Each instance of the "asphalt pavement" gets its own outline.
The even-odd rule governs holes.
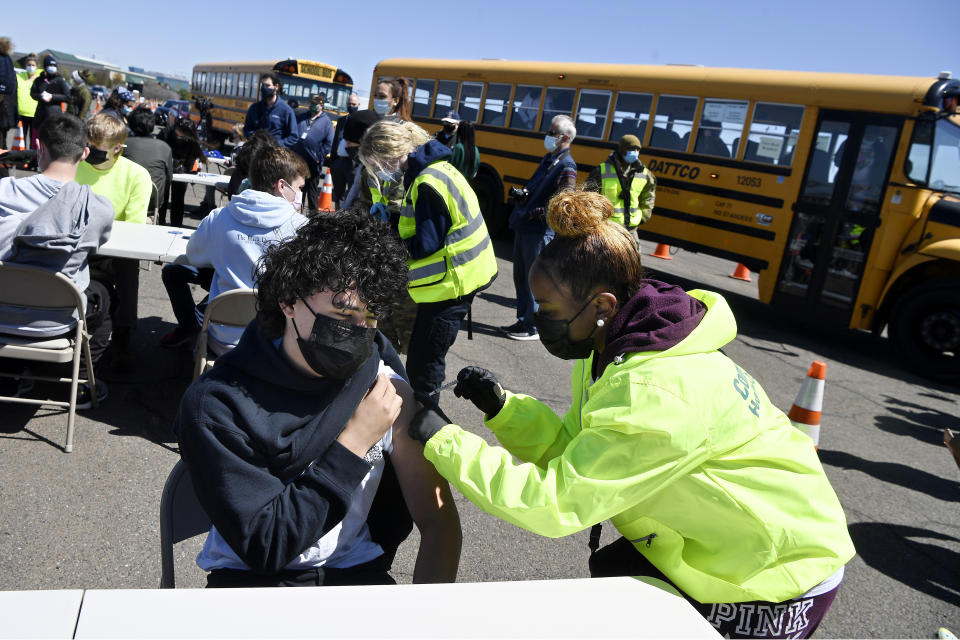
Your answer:
[[[813,359],[828,362],[819,455],[846,511],[858,555],[849,563],[839,597],[817,633],[817,637],[933,637],[941,625],[960,632],[960,471],[941,442],[940,429],[960,426],[955,410],[959,388],[940,385],[905,372],[892,361],[885,341],[860,333],[822,331],[814,318],[781,317],[756,301],[756,284],[729,279],[733,264],[681,251],[670,262],[644,258],[652,276],[686,286],[724,290],[737,316],[740,334],[724,351],[757,378],[775,404],[788,411]],[[142,263],[138,328],[134,336],[135,372],[123,374],[105,370],[110,396],[99,409],[78,413],[74,453],[63,453],[67,417],[59,410],[0,404],[0,589],[151,588],[159,584],[158,506],[164,479],[178,458],[176,441],[170,427],[182,392],[191,381],[191,351],[159,348],[158,339],[175,324],[160,278],[160,266]],[[495,328],[515,320],[509,241],[496,242],[501,273],[491,288],[479,295],[473,307],[473,341],[462,330],[447,359],[447,378],[452,379],[463,366],[474,364],[494,370],[505,387],[537,396],[561,414],[568,407],[570,363],[551,357],[538,342],[507,341]],[[587,577],[587,531],[557,540],[540,537],[488,516],[457,494],[464,538],[458,581],[467,582]],[[493,442],[476,409],[444,390],[440,404],[453,420]],[[192,563],[203,537],[177,547],[178,585],[202,587],[204,576]],[[415,531],[400,549],[393,571],[399,582],[409,582],[419,540]],[[603,543],[616,539],[610,524],[604,527]],[[188,191],[188,204],[198,202],[203,190]]]

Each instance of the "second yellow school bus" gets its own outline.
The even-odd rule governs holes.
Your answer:
[[[640,158],[658,179],[655,215],[639,231],[640,237],[740,262],[758,273],[759,300],[831,323],[879,332],[888,327],[890,339],[906,362],[930,376],[960,377],[960,118],[955,110],[960,81],[949,77],[912,77],[673,66],[449,60],[391,59],[378,63],[373,78],[404,76],[412,82],[413,119],[431,129],[451,109],[475,124],[482,165],[474,184],[491,230],[503,229],[508,207],[504,197],[510,186],[526,184],[544,153],[543,138],[555,114],[571,115],[578,131],[571,149],[582,178],[609,155],[622,135],[634,134],[644,143]]]
[[[320,62],[296,59],[278,61],[227,62],[199,63],[193,67],[191,90],[194,99],[207,98],[212,102],[211,116],[211,128],[221,136],[226,136],[234,124],[244,122],[247,111],[251,104],[259,99],[259,79],[262,74],[273,71],[279,76],[281,83],[281,99],[296,99],[304,107],[313,95],[323,94],[326,98],[325,109],[334,119],[346,113],[348,99],[353,87],[353,79],[344,71],[334,66]],[[192,108],[196,114],[196,104]]]

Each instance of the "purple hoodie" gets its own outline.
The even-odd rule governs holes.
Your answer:
[[[597,358],[597,378],[606,368],[620,354],[646,351],[664,351],[680,343],[697,327],[707,310],[705,304],[687,294],[681,287],[654,280],[644,280],[638,292],[624,304],[610,322],[607,331],[607,343],[605,349]]]

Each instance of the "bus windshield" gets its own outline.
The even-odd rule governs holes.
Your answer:
[[[281,74],[281,79],[284,97],[297,99],[301,104],[305,104],[313,95],[322,94],[326,96],[325,110],[333,111],[346,112],[349,96],[352,90],[349,86],[338,85],[333,83]]]
[[[915,128],[907,165],[908,176],[914,181],[923,183],[936,190],[960,193],[960,128],[946,117],[935,120],[918,120]]]

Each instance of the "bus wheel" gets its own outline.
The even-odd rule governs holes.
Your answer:
[[[923,375],[940,380],[960,380],[960,287],[952,281],[940,280],[926,283],[906,292],[896,303],[891,313],[888,334],[899,356],[908,367]]]
[[[481,170],[470,183],[476,193],[479,205],[489,234],[491,238],[498,236],[506,227],[507,222],[503,200],[503,189],[496,177]]]

